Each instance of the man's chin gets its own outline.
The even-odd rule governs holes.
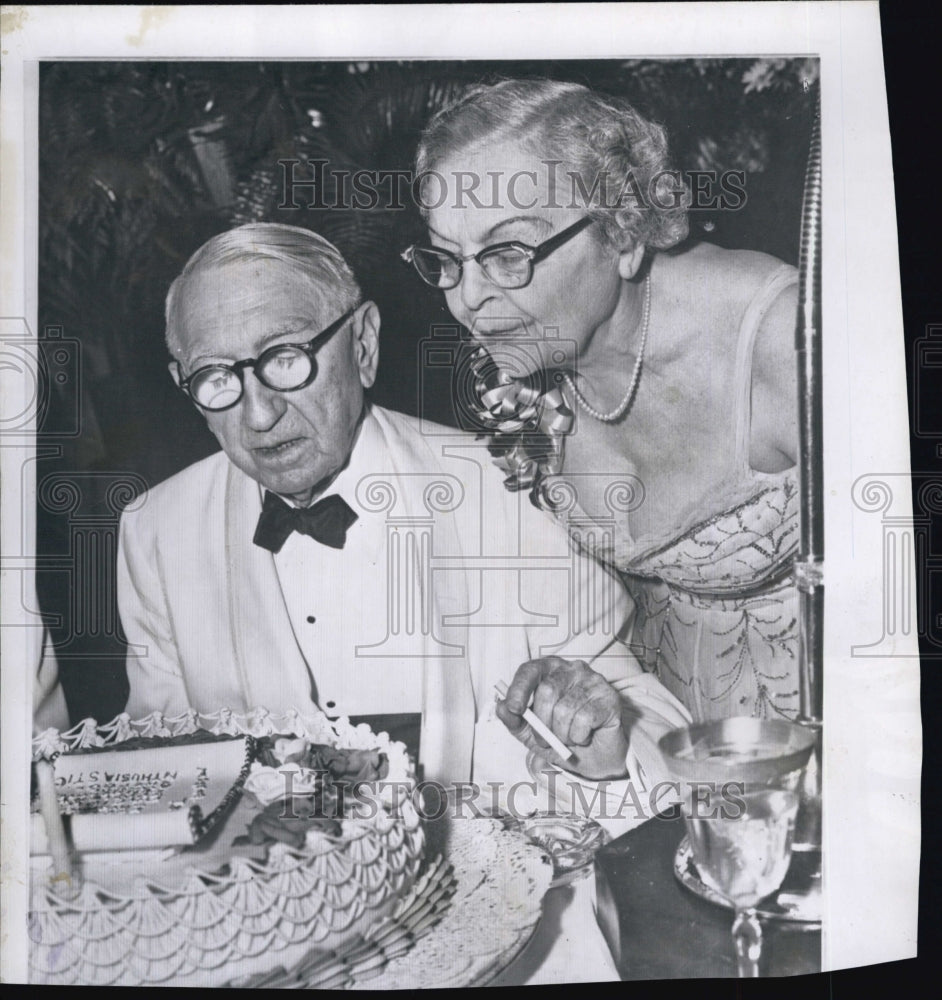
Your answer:
[[[302,507],[306,507],[311,501],[316,490],[316,485],[306,485],[302,486],[297,483],[285,483],[269,479],[268,481],[260,480],[263,487],[270,493],[276,493],[281,497],[292,501]]]
[[[254,475],[258,482],[268,491],[289,499],[300,505],[306,505],[312,498],[321,484],[329,480],[329,475],[316,478],[310,475],[301,476],[297,475],[281,476],[262,473]]]
[[[229,456],[231,461],[266,490],[304,505],[314,496],[326,489],[346,463],[349,455],[338,450],[325,451],[309,438],[297,438],[297,444],[283,449],[245,449]]]

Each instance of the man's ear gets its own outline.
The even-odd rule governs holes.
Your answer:
[[[618,267],[620,276],[625,280],[629,280],[635,277],[644,259],[645,247],[643,243],[638,242],[619,252]]]
[[[182,380],[180,367],[177,361],[172,361],[168,363],[168,369],[175,384],[179,388]],[[199,414],[208,422],[208,418],[206,412],[191,399],[188,393],[185,394]]]
[[[375,383],[379,355],[380,316],[378,308],[372,301],[367,301],[357,311],[354,317],[354,357],[359,371],[361,383],[366,390]]]

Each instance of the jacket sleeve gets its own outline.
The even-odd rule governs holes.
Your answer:
[[[188,698],[156,548],[156,538],[145,509],[124,513],[120,521],[117,567],[117,591],[119,614],[128,645],[126,664],[130,690],[126,711],[133,719],[141,718],[156,710],[170,715],[182,713],[188,706]]]

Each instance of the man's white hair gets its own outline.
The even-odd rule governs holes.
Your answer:
[[[361,300],[361,290],[351,270],[336,247],[314,232],[298,227],[272,223],[250,223],[220,234],[210,239],[193,254],[171,286],[167,295],[165,310],[167,348],[173,356],[179,358],[182,353],[179,323],[180,304],[187,292],[187,286],[200,272],[229,263],[243,263],[257,261],[277,261],[309,283],[316,307],[326,319],[329,313],[342,313],[356,306]]]

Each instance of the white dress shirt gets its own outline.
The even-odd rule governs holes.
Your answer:
[[[349,463],[336,477],[322,496],[340,495],[358,515],[348,531],[343,549],[334,549],[298,532],[292,532],[274,559],[288,614],[299,646],[312,674],[315,700],[327,716],[421,713],[423,704],[423,673],[412,659],[358,655],[357,648],[380,643],[385,636],[385,610],[388,598],[386,551],[387,528],[384,513],[364,510],[356,498],[356,488],[361,479],[384,470],[383,440],[374,418],[365,417]]]

